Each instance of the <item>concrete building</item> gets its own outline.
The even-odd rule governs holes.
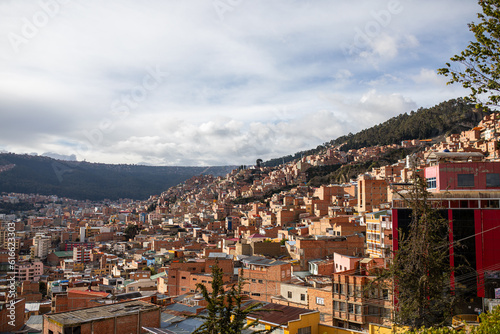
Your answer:
[[[46,235],[37,233],[33,239],[33,243],[34,247],[32,249],[32,258],[38,258],[42,260],[46,259],[49,253],[49,251],[51,244],[51,237]]]
[[[91,249],[90,249],[83,247],[77,247],[73,248],[73,261],[76,263],[83,263],[90,262],[91,260]]]
[[[16,263],[14,268],[15,276],[16,281],[27,281],[25,280],[34,281],[38,281],[40,276],[43,274],[43,263],[40,261],[36,261],[34,262],[30,262]]]
[[[386,258],[392,256],[391,252],[392,248],[392,228],[391,211],[386,210],[367,213],[365,217],[366,225],[366,253],[371,257]]]

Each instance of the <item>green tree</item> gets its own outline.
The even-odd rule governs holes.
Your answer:
[[[473,23],[468,24],[469,29],[474,33],[475,41],[471,41],[467,48],[458,55],[453,56],[451,59],[454,63],[459,63],[459,67],[452,67],[452,64],[447,63],[445,68],[438,69],[438,73],[442,75],[449,76],[451,80],[446,84],[461,83],[464,88],[470,89],[471,93],[467,98],[475,102],[479,105],[483,104],[479,96],[485,94],[486,98],[485,105],[489,105],[498,106],[500,101],[500,31],[500,0],[479,0],[479,4],[482,8],[482,13],[478,13],[479,23]]]
[[[228,292],[224,291],[223,272],[216,262],[212,267],[212,275],[213,279],[211,287],[213,292],[209,292],[206,286],[200,283],[196,285],[207,302],[206,313],[191,317],[204,320],[204,322],[193,334],[239,334],[244,330],[257,324],[258,320],[247,323],[247,316],[270,311],[262,308],[263,303],[258,302],[252,303],[246,303],[247,299],[243,293],[244,281],[240,276],[237,284],[231,286]],[[275,327],[269,330],[263,330],[255,331],[255,333],[270,333],[279,327]]]
[[[132,239],[138,234],[139,230],[138,226],[134,224],[130,224],[125,228],[124,233],[127,240]]]
[[[421,328],[412,332],[412,333],[417,334],[463,334],[467,333],[472,334],[495,334],[500,333],[500,307],[495,307],[492,312],[486,313],[482,313],[480,316],[480,323],[478,327],[470,326],[466,325],[466,328],[458,331],[454,329],[447,327],[443,327]]]
[[[383,282],[389,279],[393,281],[396,301],[394,316],[394,322],[399,325],[408,326],[412,329],[450,324],[454,309],[460,300],[460,294],[457,289],[453,290],[450,283],[451,275],[457,268],[450,268],[450,249],[451,245],[448,239],[450,230],[449,223],[442,215],[438,209],[432,208],[428,200],[429,195],[427,191],[425,181],[419,177],[415,177],[412,184],[407,191],[400,193],[411,212],[408,230],[404,233],[400,229],[398,247],[392,263],[387,271],[382,272],[376,281]]]
[[[39,291],[42,295],[42,297],[45,297],[47,294],[47,284],[44,282],[40,281],[39,284]]]

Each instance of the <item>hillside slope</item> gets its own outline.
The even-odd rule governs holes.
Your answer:
[[[65,161],[39,156],[10,154],[0,154],[0,192],[34,193],[79,199],[100,200],[107,198],[113,200],[121,198],[145,199],[154,194],[159,194],[163,191],[184,181],[193,176],[203,174],[224,175],[232,170],[235,166],[207,167],[174,167],[168,166],[158,167],[131,165],[116,165]]]
[[[342,150],[344,151],[379,145],[400,144],[402,140],[421,139],[426,139],[442,135],[457,133],[472,128],[485,116],[492,112],[487,109],[476,109],[474,104],[469,103],[462,99],[453,99],[429,108],[420,108],[416,111],[412,111],[408,114],[401,114],[373,127],[361,131],[355,134],[349,134],[330,141],[325,145],[338,146],[342,145]],[[269,160],[263,163],[264,166],[274,166],[294,160],[306,155],[317,154],[326,147],[321,145],[314,149],[298,152],[292,155]]]

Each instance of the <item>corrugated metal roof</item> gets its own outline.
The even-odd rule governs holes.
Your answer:
[[[39,311],[40,307],[40,303],[38,302],[34,302],[36,303],[25,303],[25,310],[28,312],[35,312]]]
[[[241,261],[248,264],[259,265],[266,266],[270,266],[286,264],[286,262],[281,261],[273,259],[257,256],[250,256],[246,258],[242,258]]]
[[[169,310],[179,312],[184,312],[196,314],[196,311],[199,309],[204,308],[200,306],[190,306],[178,303],[174,303],[164,307],[164,310],[168,311]]]
[[[118,317],[141,312],[159,310],[158,306],[143,301],[138,300],[132,301],[88,308],[83,309],[52,314],[43,315],[50,321],[54,321],[64,326],[80,323],[84,323],[99,319],[104,319]]]

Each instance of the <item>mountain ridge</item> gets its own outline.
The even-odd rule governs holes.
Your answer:
[[[0,192],[34,193],[85,200],[119,199],[120,198],[145,199],[152,195],[157,194],[194,176],[202,174],[225,175],[237,166],[200,166],[156,166],[92,163],[84,161],[74,161],[58,160],[43,156],[21,155],[13,153],[0,153]]]

